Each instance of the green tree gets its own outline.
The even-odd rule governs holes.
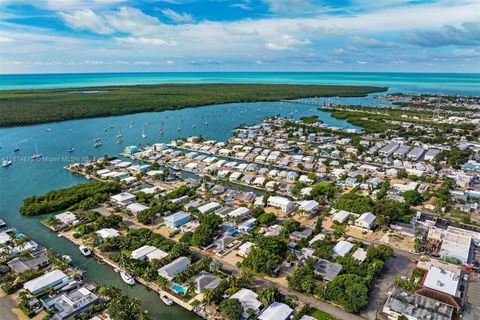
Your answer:
[[[239,320],[243,319],[242,315],[243,313],[243,309],[241,304],[239,300],[234,298],[235,299],[227,299],[221,302],[219,306],[220,309],[223,314],[230,320]]]

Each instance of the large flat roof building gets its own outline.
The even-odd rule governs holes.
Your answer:
[[[408,291],[396,286],[390,292],[390,294],[382,310],[384,314],[388,315],[388,319],[399,319],[403,316],[410,320],[451,320],[454,311],[453,307],[436,300]]]

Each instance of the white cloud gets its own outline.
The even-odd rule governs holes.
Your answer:
[[[271,12],[276,13],[311,13],[318,10],[317,6],[313,4],[311,0],[261,0],[268,5]]]
[[[190,23],[194,21],[193,17],[191,14],[185,13],[178,13],[171,9],[164,9],[160,11],[163,12],[161,13],[171,20],[177,23]]]
[[[67,13],[63,12],[59,13],[60,16],[68,26],[74,29],[81,30],[86,30],[100,34],[111,34],[113,31],[113,29],[107,25],[103,17],[96,15],[92,10],[88,9],[84,9],[82,10],[78,10],[72,13]]]
[[[292,36],[288,35],[282,35],[281,37],[272,41],[267,43],[266,46],[268,49],[275,50],[287,50],[297,46],[302,46],[307,45],[311,43],[311,41],[307,39],[303,40],[301,40],[297,39]]]
[[[139,38],[133,37],[117,37],[115,38],[119,43],[136,44],[150,45],[157,46],[161,46],[168,45],[173,46],[177,44],[174,42],[170,42],[163,39],[157,38],[151,38],[137,37]]]

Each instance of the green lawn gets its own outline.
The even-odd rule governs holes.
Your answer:
[[[337,320],[336,318],[325,312],[314,308],[311,308],[309,312],[307,314],[317,319],[318,320]]]

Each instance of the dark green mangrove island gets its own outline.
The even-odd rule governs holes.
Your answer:
[[[36,124],[57,121],[129,114],[143,112],[154,112],[217,104],[251,102],[264,102],[313,97],[330,97],[334,96],[345,97],[364,96],[370,93],[387,91],[387,87],[359,86],[309,85],[266,84],[160,84],[152,85],[115,86],[62,89],[23,90],[0,91],[0,127]]]

